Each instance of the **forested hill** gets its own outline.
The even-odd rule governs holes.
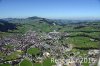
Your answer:
[[[4,31],[3,32],[10,30],[16,29],[16,24],[10,23],[7,21],[0,19],[0,31]]]

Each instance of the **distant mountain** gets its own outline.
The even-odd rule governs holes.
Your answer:
[[[29,17],[26,19],[33,19],[31,20],[38,19],[43,19],[41,17],[33,16],[34,17]]]
[[[78,23],[91,22],[100,22],[100,20],[75,20],[61,19],[49,19],[35,16],[31,17],[25,18],[7,18],[3,19],[3,20],[13,23],[27,23],[40,22],[46,22],[50,24],[56,23],[56,24],[60,25],[64,25],[70,23]]]

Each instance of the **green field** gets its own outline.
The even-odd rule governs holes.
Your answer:
[[[26,59],[24,59],[20,64],[20,66],[33,66],[32,62]]]
[[[12,66],[9,64],[0,64],[0,66]]]
[[[27,51],[27,53],[33,55],[31,54],[35,55],[39,53],[41,51],[37,48],[29,48]]]
[[[100,48],[98,46],[99,42],[97,41],[93,41],[89,40],[92,38],[84,37],[79,37],[81,36],[77,37],[79,36],[75,37],[69,37],[67,40],[67,41],[69,44],[73,44],[75,46],[73,47],[86,48]]]

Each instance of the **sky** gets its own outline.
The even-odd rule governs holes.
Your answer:
[[[65,18],[63,19],[69,18],[73,18],[71,19],[78,18],[76,19],[83,18],[100,18],[100,0],[0,0],[0,18],[13,18],[11,17],[16,18],[16,17],[19,18],[23,18],[27,17],[36,16],[48,18]]]

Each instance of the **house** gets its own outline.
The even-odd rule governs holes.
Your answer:
[[[43,55],[45,57],[49,57],[50,55],[50,53],[48,52],[44,52]]]

